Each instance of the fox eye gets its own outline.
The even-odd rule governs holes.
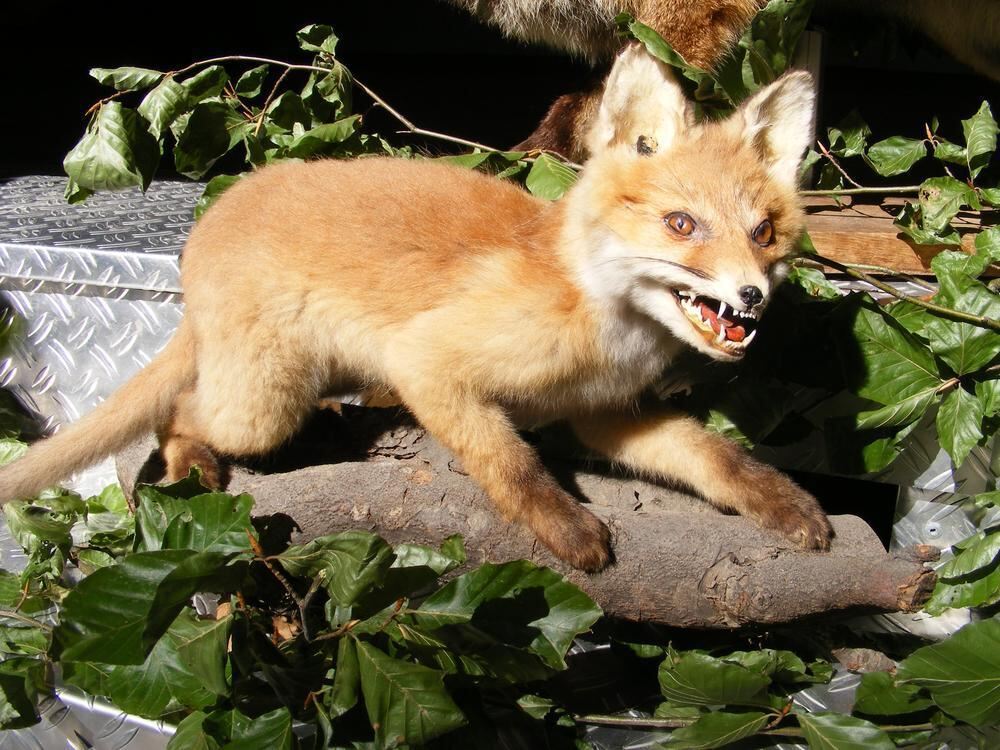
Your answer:
[[[691,216],[683,212],[673,212],[664,217],[665,224],[674,232],[682,236],[690,236],[696,227],[696,223]]]
[[[770,220],[765,219],[753,230],[752,237],[756,244],[762,247],[765,247],[771,244],[774,238],[774,229]]]

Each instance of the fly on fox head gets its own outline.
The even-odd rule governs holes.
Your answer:
[[[691,106],[667,67],[635,45],[622,52],[612,70],[588,144],[592,155],[570,210],[589,241],[580,270],[585,287],[601,300],[629,306],[669,330],[674,336],[718,360],[740,359],[756,336],[759,318],[784,271],[783,260],[793,251],[805,225],[796,192],[801,158],[812,136],[814,97],[812,78],[804,72],[789,73],[751,96],[728,119],[695,123]]]

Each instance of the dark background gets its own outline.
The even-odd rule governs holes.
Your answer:
[[[508,40],[440,0],[334,0],[324,3],[177,3],[170,5],[112,1],[72,7],[65,3],[17,1],[4,9],[3,116],[0,120],[0,176],[61,173],[61,159],[83,133],[85,108],[109,92],[88,76],[90,67],[138,66],[164,70],[216,55],[242,53],[308,63],[309,55],[298,49],[294,32],[312,22],[331,24],[342,40],[337,55],[355,75],[420,126],[502,147],[526,137],[556,96],[581,86],[592,72],[586,63]],[[815,24],[834,33],[826,40],[820,125],[832,124],[856,106],[872,125],[876,139],[899,134],[922,138],[924,121],[937,113],[946,136],[961,140],[960,119],[969,117],[986,97],[1000,108],[1000,86],[947,59],[919,35],[887,31],[887,21],[846,14],[819,18]],[[381,112],[370,119],[370,127],[384,134],[397,129]],[[363,95],[358,92],[356,108],[367,106]]]

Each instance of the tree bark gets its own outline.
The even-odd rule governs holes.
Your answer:
[[[914,611],[926,600],[935,582],[934,573],[922,564],[932,555],[925,548],[905,557],[888,556],[874,532],[857,516],[833,516],[836,537],[829,553],[809,552],[741,517],[720,514],[703,501],[659,485],[578,468],[551,446],[565,446],[564,434],[550,432],[540,445],[545,461],[568,490],[589,502],[588,507],[607,523],[614,537],[615,563],[597,576],[569,569],[538,543],[527,529],[503,521],[483,493],[461,469],[455,458],[426,432],[394,410],[344,409],[344,416],[327,416],[323,425],[310,428],[284,451],[252,467],[234,467],[227,491],[254,495],[256,514],[286,513],[300,528],[296,542],[349,529],[371,529],[391,543],[412,542],[435,545],[454,532],[463,534],[469,557],[468,566],[524,558],[557,569],[588,593],[612,617],[684,627],[718,628],[785,623],[825,613]],[[118,458],[118,474],[127,493],[139,477],[156,480],[157,462],[148,460],[155,445],[150,441],[129,449]]]

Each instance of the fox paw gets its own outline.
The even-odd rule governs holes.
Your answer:
[[[606,567],[613,559],[610,530],[602,521],[569,498],[568,505],[534,523],[533,530],[539,539],[558,558],[575,568],[590,573],[598,572]]]
[[[804,549],[824,551],[829,550],[834,531],[826,515],[814,497],[789,481],[790,487],[766,500],[766,510],[760,519],[763,526],[779,531]]]

